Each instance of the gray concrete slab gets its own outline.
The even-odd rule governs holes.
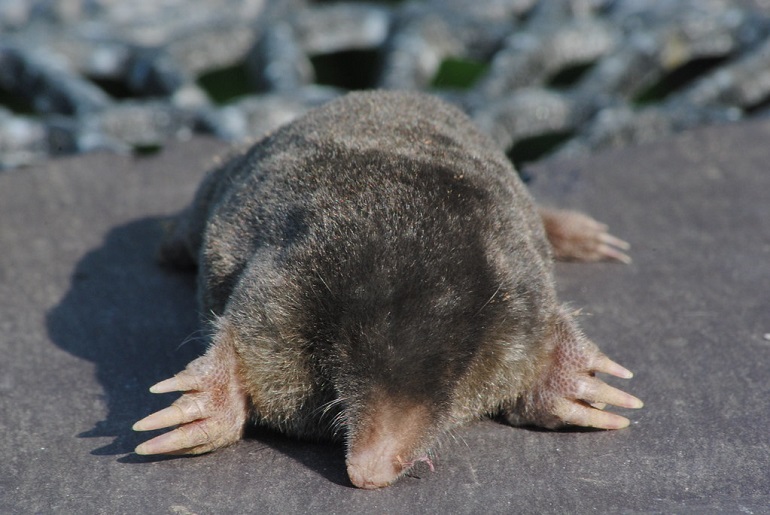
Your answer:
[[[201,350],[192,277],[158,269],[152,259],[160,233],[158,219],[184,206],[221,143],[201,139],[170,147],[159,155],[142,159],[99,155],[52,161],[38,168],[0,173],[0,513],[346,513],[350,512],[683,513],[770,513],[770,340],[770,173],[770,121],[696,131],[659,144],[613,152],[578,161],[553,163],[534,168],[534,193],[551,204],[582,209],[611,224],[614,233],[632,242],[634,264],[559,264],[557,271],[562,298],[583,309],[582,326],[606,353],[638,374],[623,386],[646,401],[645,409],[627,414],[635,421],[630,428],[615,432],[518,430],[490,421],[477,423],[444,438],[434,472],[424,469],[381,491],[356,491],[347,481],[341,447],[258,432],[228,449],[195,458],[147,459],[130,453],[143,437],[129,428],[136,419],[169,403],[169,397],[151,395],[146,387],[181,368]]]

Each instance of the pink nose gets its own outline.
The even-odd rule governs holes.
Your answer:
[[[402,472],[404,467],[400,464],[398,459],[393,457],[390,453],[384,454],[378,453],[376,449],[366,449],[362,452],[356,453],[348,457],[347,464],[347,469],[350,480],[357,487],[367,489],[374,489],[387,486],[396,480]]]
[[[425,428],[429,419],[428,410],[424,405],[411,403],[403,399],[394,399],[381,395],[374,395],[368,400],[369,410],[357,419],[355,425],[350,427],[351,433],[346,461],[348,474],[352,483],[359,488],[370,489],[380,488],[390,485],[413,465],[415,449],[420,447],[416,443],[424,439]]]

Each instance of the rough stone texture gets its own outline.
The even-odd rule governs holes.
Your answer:
[[[0,168],[23,166],[53,155],[105,150],[124,153],[203,132],[232,140],[253,139],[348,88],[431,89],[464,107],[507,151],[529,144],[533,150],[530,160],[546,155],[573,156],[604,148],[654,140],[696,126],[766,116],[770,99],[770,6],[766,0],[415,0],[383,4],[359,1],[325,2],[318,0],[60,0],[0,0]],[[460,59],[481,70],[480,78],[463,90],[441,78],[442,64]],[[227,86],[228,94],[216,93],[212,83]],[[324,73],[317,59],[332,58]]]
[[[631,413],[632,427],[618,432],[552,432],[515,429],[485,420],[445,437],[433,474],[426,468],[380,492],[357,491],[347,483],[341,447],[297,441],[261,432],[223,451],[195,458],[145,459],[130,452],[144,436],[131,433],[133,421],[167,404],[169,399],[149,394],[146,387],[176,371],[201,351],[192,278],[159,269],[153,262],[160,218],[187,203],[202,173],[225,145],[206,139],[171,145],[155,157],[133,158],[102,154],[55,160],[27,170],[11,170],[0,175],[0,491],[0,513],[306,513],[310,512],[583,513],[766,513],[770,502],[770,439],[770,388],[766,372],[770,356],[770,205],[767,201],[770,122],[760,121],[685,133],[663,142],[532,168],[535,195],[555,205],[583,209],[610,224],[614,233],[632,242],[633,264],[558,265],[557,273],[562,299],[584,309],[583,328],[612,357],[635,371],[636,377],[623,386],[646,401],[645,409]]]

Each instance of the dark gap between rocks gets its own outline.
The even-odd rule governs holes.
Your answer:
[[[145,157],[149,157],[159,154],[163,149],[163,145],[159,144],[139,144],[132,147],[133,156],[142,158]]]
[[[726,57],[707,58],[695,59],[673,70],[659,79],[658,81],[637,93],[632,101],[634,104],[642,106],[661,102],[671,94],[681,89],[692,82],[699,77],[704,75],[726,61]]]
[[[556,132],[525,138],[515,143],[511,149],[507,152],[507,155],[521,175],[521,171],[526,163],[532,162],[550,153],[574,136],[574,132],[570,131]],[[523,175],[522,179],[527,179]]]
[[[381,57],[378,50],[351,50],[311,56],[311,60],[315,73],[317,84],[337,87],[349,90],[359,90],[375,88],[381,63]]]
[[[20,115],[33,116],[37,114],[31,101],[23,96],[0,87],[0,106],[4,107],[15,114]]]
[[[557,89],[565,89],[576,85],[587,73],[594,66],[595,62],[587,62],[568,66],[554,73],[546,82],[546,87]]]

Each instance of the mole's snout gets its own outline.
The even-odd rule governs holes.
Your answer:
[[[414,462],[422,459],[415,459],[415,455],[420,454],[420,444],[425,441],[430,426],[427,409],[419,404],[395,403],[390,400],[381,399],[368,406],[366,414],[355,424],[356,428],[350,436],[347,460],[347,469],[350,480],[357,488],[374,489],[388,486],[410,469]]]
[[[388,486],[400,476],[405,467],[399,463],[398,459],[388,455],[378,454],[371,452],[360,454],[350,457],[347,461],[347,470],[350,480],[356,487],[366,489],[374,489]]]

